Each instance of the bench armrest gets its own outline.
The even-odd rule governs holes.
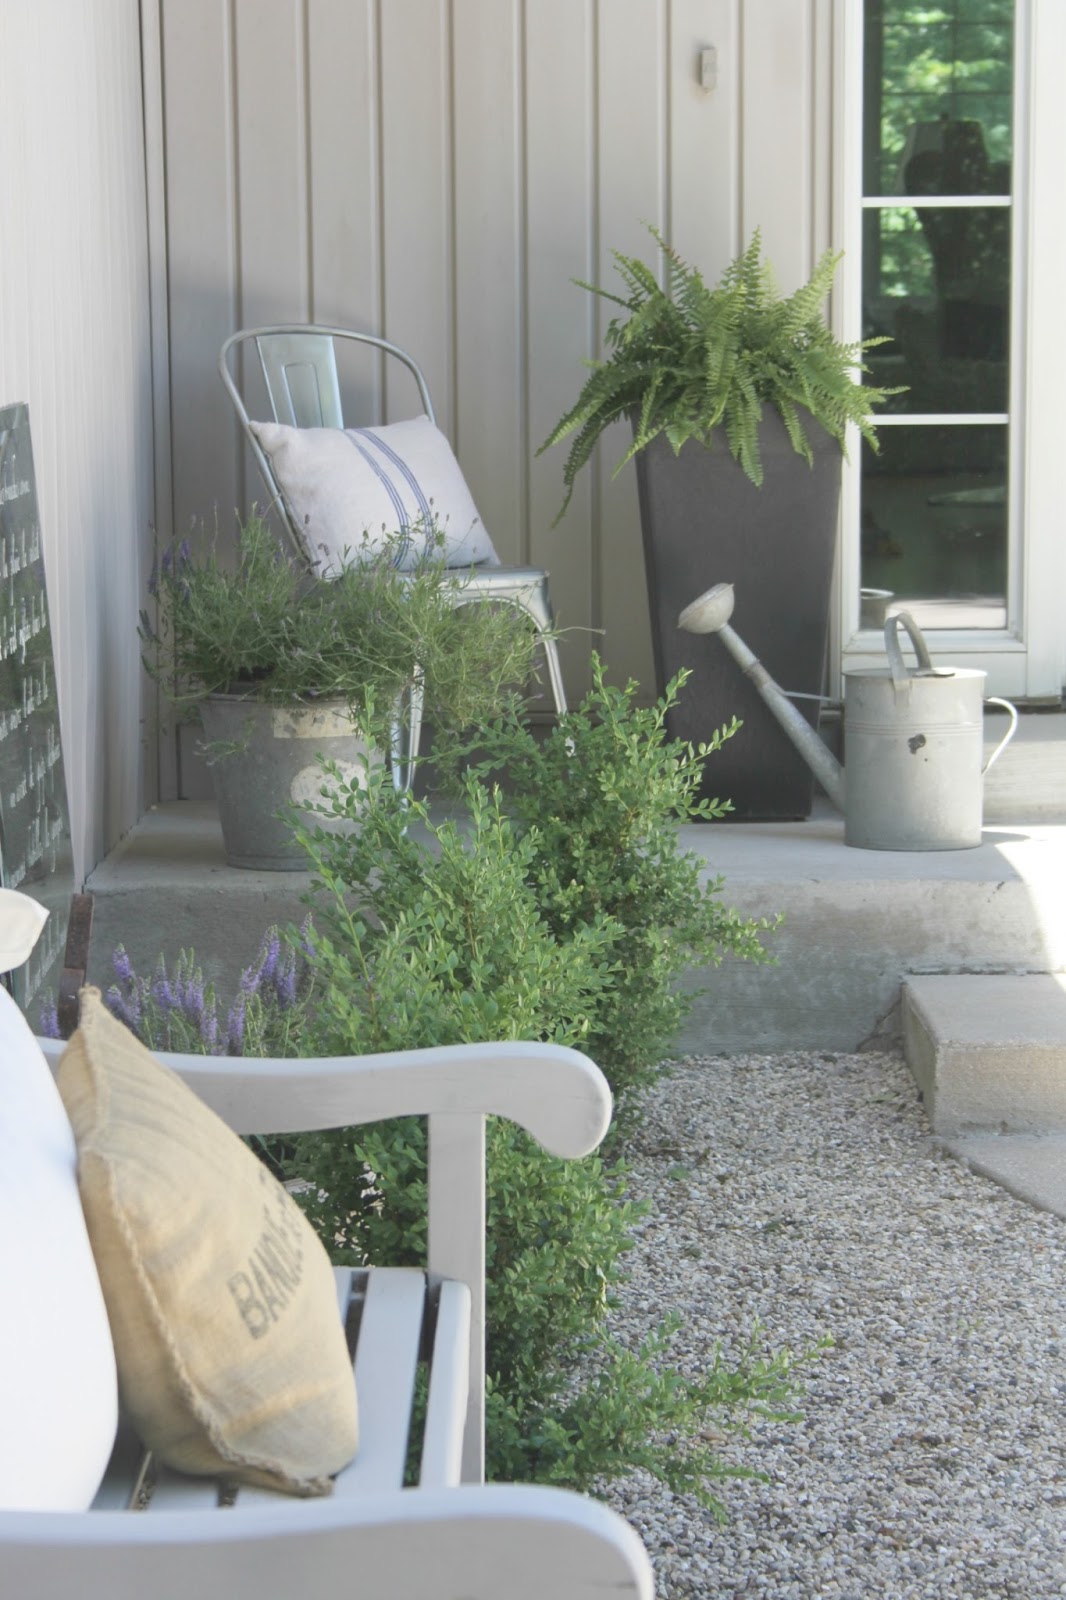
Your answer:
[[[297,1059],[227,1058],[160,1052],[157,1058],[176,1070],[205,1103],[239,1133],[273,1134],[364,1124],[410,1114],[491,1114],[507,1118],[525,1129],[551,1154],[571,1159],[591,1152],[604,1137],[611,1115],[611,1092],[599,1068],[580,1052],[558,1045],[524,1042],[459,1045],[363,1056]],[[64,1050],[64,1041],[39,1040],[53,1064]]]

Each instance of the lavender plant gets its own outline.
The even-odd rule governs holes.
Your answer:
[[[223,1009],[214,986],[206,982],[193,952],[182,952],[170,970],[161,954],[150,978],[138,975],[124,946],[118,946],[111,957],[116,981],[106,990],[105,999],[110,1011],[152,1049],[223,1056],[284,1056],[297,1053],[296,1041],[314,985],[309,917],[297,934],[283,935],[275,925],[267,929],[255,958],[243,971],[232,1004]],[[59,1036],[54,1013],[41,1019],[46,1036]]]

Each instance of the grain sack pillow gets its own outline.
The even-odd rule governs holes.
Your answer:
[[[83,1511],[90,1506],[110,1458],[117,1425],[117,1393],[114,1357],[107,1315],[79,1200],[74,1137],[44,1054],[12,997],[0,987],[0,1432],[0,1510]],[[19,892],[0,889],[0,970],[12,970],[27,961],[47,914],[37,902]]]
[[[122,1400],[145,1444],[165,1463],[188,1474],[212,1474],[305,1495],[330,1493],[330,1477],[350,1461],[358,1445],[354,1378],[338,1313],[332,1270],[323,1247],[293,1200],[238,1137],[106,1010],[96,989],[82,991],[79,1027],[61,1058],[57,1082],[76,1137],[81,1198],[111,1324]]]
[[[499,561],[448,441],[426,415],[398,423],[363,429],[295,428],[275,423],[251,422],[251,429],[269,462],[288,509],[316,565],[325,574],[363,556],[379,553],[390,536],[405,535],[396,566],[407,571],[432,554],[434,527],[444,535],[443,564],[455,568]]]

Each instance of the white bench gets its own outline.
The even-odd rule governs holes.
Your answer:
[[[647,1556],[636,1534],[610,1510],[576,1494],[538,1486],[483,1485],[484,1367],[484,1115],[510,1117],[556,1156],[577,1157],[596,1147],[610,1120],[610,1094],[599,1070],[581,1054],[549,1045],[512,1043],[453,1047],[371,1057],[308,1061],[225,1061],[193,1056],[161,1056],[237,1132],[267,1134],[360,1124],[408,1114],[429,1116],[429,1273],[400,1268],[338,1273],[339,1305],[355,1338],[355,1368],[360,1404],[360,1449],[329,1499],[298,1500],[249,1487],[221,1507],[218,1485],[160,1469],[146,1507],[143,1491],[151,1472],[136,1441],[120,1431],[110,1469],[90,1513],[0,1511],[0,1600],[123,1600],[144,1594],[154,1600],[332,1600],[344,1595],[379,1600],[618,1600],[651,1600],[653,1588]],[[401,1487],[418,1359],[429,1359],[430,1388],[418,1487]],[[40,1041],[53,1062],[64,1046]],[[71,1306],[71,1338],[77,1337],[77,1306]]]

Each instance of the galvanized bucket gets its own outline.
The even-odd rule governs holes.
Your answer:
[[[846,672],[844,726],[846,762],[845,843],[858,848],[907,851],[952,850],[976,847],[982,838],[983,776],[1008,743],[1017,725],[1017,711],[1007,700],[982,696],[986,673],[978,669],[933,667],[921,631],[906,612],[890,617],[884,627],[889,666]],[[995,704],[1008,712],[1011,720],[1007,733],[983,765],[983,708]],[[917,667],[909,670],[903,662],[899,638],[900,626],[909,634],[917,657]]]
[[[345,781],[364,787],[368,745],[352,724],[344,700],[327,700],[314,705],[274,706],[237,694],[218,694],[207,697],[200,707],[204,734],[219,808],[226,862],[231,866],[264,870],[310,870],[307,856],[295,843],[292,825],[277,814],[285,806],[305,808],[302,820],[308,827],[321,826],[332,832],[348,831],[352,825],[344,819],[322,818],[305,809],[317,803],[327,803],[331,781],[317,762],[320,755],[336,763]]]

